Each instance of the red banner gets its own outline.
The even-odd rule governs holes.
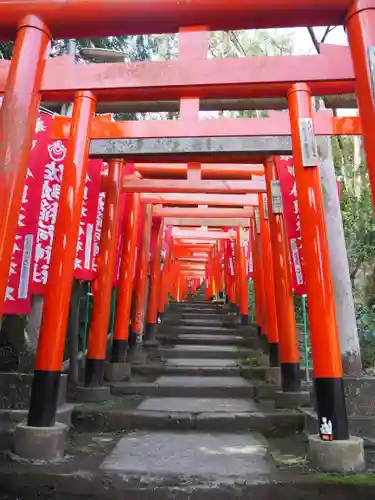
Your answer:
[[[43,182],[43,171],[40,167],[46,159],[47,153],[48,137],[47,132],[50,128],[52,121],[52,116],[40,113],[37,120],[28,169],[26,175],[21,207],[18,222],[18,227],[15,239],[13,252],[4,307],[4,314],[27,314],[30,309],[30,292],[29,288],[32,271],[32,264],[34,260],[40,201]]]
[[[235,276],[236,272],[236,257],[235,240],[233,239],[229,239],[231,240],[227,240],[227,256],[229,264],[229,272],[230,276]]]
[[[298,206],[297,191],[293,158],[284,156],[282,157],[276,157],[276,164],[278,171],[280,182],[280,186],[283,204],[283,210],[288,236],[291,261],[293,284],[293,288],[298,296],[307,294],[303,271],[302,242],[299,210]]]
[[[47,139],[42,162],[41,160],[39,166],[44,172],[44,178],[40,206],[40,211],[37,235],[35,260],[33,274],[31,291],[35,294],[44,294],[50,263],[53,239],[62,182],[67,141],[54,141],[50,139],[50,130],[45,131]],[[84,191],[84,195],[78,239],[74,279],[92,280],[94,275],[93,258],[96,232],[93,232],[97,222],[98,201],[101,179],[100,175],[102,162],[98,160],[89,160],[88,171]]]
[[[252,244],[250,231],[246,231],[247,235],[246,237],[248,238],[247,244],[245,247],[245,251],[247,270],[247,274],[248,278],[252,278],[253,276],[253,259]]]
[[[88,166],[88,173],[86,177],[86,182],[84,190],[84,195],[81,216],[79,233],[77,245],[77,252],[76,256],[74,278],[79,280],[92,281],[95,275],[93,267],[94,244],[95,236],[95,230],[97,219],[99,193],[101,188],[101,178],[102,160],[90,160]]]
[[[100,189],[97,208],[96,217],[94,237],[93,254],[93,258],[92,267],[95,274],[97,271],[97,259],[99,254],[100,248],[100,241],[103,222],[105,202],[105,193]],[[108,175],[108,165],[104,162],[101,167],[101,186],[103,181]]]

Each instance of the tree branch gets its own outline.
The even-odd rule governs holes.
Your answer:
[[[319,52],[320,54],[320,45],[315,33],[313,27],[308,27],[307,29],[309,33],[313,44],[318,54]]]

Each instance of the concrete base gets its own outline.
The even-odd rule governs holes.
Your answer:
[[[365,460],[363,439],[356,437],[352,437],[348,440],[326,441],[321,440],[319,435],[309,436],[309,456],[313,466],[325,472],[340,473],[349,473],[360,472],[365,469]]]
[[[302,407],[310,406],[310,393],[307,391],[289,392],[277,391],[275,395],[275,407],[281,409],[286,409],[284,408],[290,409]]]
[[[259,366],[265,367],[269,367],[269,355],[262,350],[258,350],[255,355],[256,355],[257,362]]]
[[[265,381],[270,384],[274,384],[280,386],[281,386],[281,372],[279,367],[267,367],[265,371]]]
[[[139,364],[143,365],[148,363],[148,359],[147,354],[142,345],[135,345],[133,348],[128,351],[128,362],[131,364]]]
[[[117,363],[107,362],[105,366],[105,380],[112,382],[117,382],[130,379],[131,373],[131,365],[128,363]]]
[[[31,427],[24,423],[17,425],[14,436],[14,442],[13,449],[18,458],[29,460],[59,461],[64,458],[64,453],[67,441],[68,427],[64,424],[57,422],[53,427]]]
[[[108,400],[110,397],[110,387],[105,385],[103,386],[90,387],[82,386],[77,386],[75,390],[75,399],[79,401],[86,402],[100,402]]]

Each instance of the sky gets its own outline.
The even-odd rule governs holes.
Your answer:
[[[294,28],[285,31],[292,34],[294,40],[295,52],[297,54],[301,54],[316,53],[315,49],[311,41],[310,36],[306,28]],[[342,26],[338,26],[329,34],[325,42],[325,43],[341,45],[348,45],[346,34]],[[318,40],[320,40],[324,34],[325,30],[324,27],[314,28]]]
[[[294,44],[294,50],[295,54],[315,54],[316,52],[307,29],[305,28],[293,28],[295,29],[285,30],[285,31],[293,36]],[[344,29],[341,25],[331,31],[325,41],[325,43],[340,45],[348,45],[347,37]],[[358,113],[356,109],[338,109],[337,112],[339,116],[356,116]],[[315,27],[314,31],[318,40],[322,38],[325,32],[326,27]]]

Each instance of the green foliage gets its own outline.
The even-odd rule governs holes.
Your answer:
[[[364,369],[375,367],[375,221],[368,172],[364,161],[359,138],[341,137],[339,141],[336,137],[332,141],[335,165],[338,177],[342,180],[341,199],[341,207],[348,257],[351,279],[355,303],[357,324],[360,337],[362,359]]]

